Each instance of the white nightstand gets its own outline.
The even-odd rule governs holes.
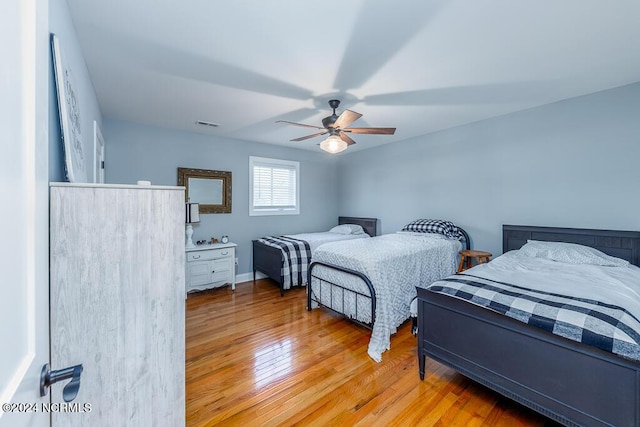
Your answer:
[[[186,269],[185,280],[186,292],[208,289],[223,286],[230,282],[233,291],[235,288],[235,249],[237,244],[229,242],[225,244],[221,243],[203,245],[190,249],[186,249]]]

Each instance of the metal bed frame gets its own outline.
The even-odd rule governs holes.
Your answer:
[[[376,304],[376,292],[369,278],[363,273],[337,265],[323,262],[312,261],[308,270],[307,293],[307,310],[311,311],[313,302],[317,303],[319,307],[323,307],[367,328],[372,329],[375,322]],[[365,294],[351,289],[339,283],[334,283],[313,274],[314,267],[321,266],[336,270],[359,278],[368,288],[369,294]],[[318,280],[319,288],[321,291],[323,282],[329,284],[331,295],[335,292],[341,292],[342,296],[340,307],[328,305],[322,303],[322,295],[314,295],[311,285],[312,279]],[[357,300],[358,296],[363,297],[370,300],[371,314],[371,322],[367,323],[357,320]],[[355,318],[349,316],[344,313],[344,306],[345,294],[352,294],[356,300],[355,309]],[[463,229],[458,227],[464,241],[466,250],[470,249],[470,238],[467,232]],[[413,321],[415,327],[416,317]],[[329,298],[333,303],[333,297]]]

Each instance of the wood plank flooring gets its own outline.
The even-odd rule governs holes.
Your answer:
[[[370,331],[323,310],[306,311],[305,288],[290,289],[282,298],[273,282],[265,279],[238,284],[235,293],[228,287],[190,294],[186,303],[186,420],[188,426],[234,425],[249,426],[303,425],[326,426],[481,426],[551,426],[555,423],[429,359],[424,381],[420,381],[417,364],[417,341],[410,331],[410,322],[405,323],[391,339],[391,350],[385,352],[381,363],[375,362],[366,354]]]

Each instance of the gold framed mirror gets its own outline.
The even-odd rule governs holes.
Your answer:
[[[178,186],[186,186],[186,201],[192,203],[199,203],[199,210],[200,214],[218,213],[232,213],[232,173],[228,171],[221,171],[200,169],[184,168],[178,167]]]

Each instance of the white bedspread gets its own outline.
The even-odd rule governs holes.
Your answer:
[[[369,278],[375,290],[377,302],[374,325],[367,353],[377,362],[381,361],[382,353],[390,348],[390,337],[409,316],[411,300],[416,296],[416,286],[426,286],[455,272],[458,252],[461,246],[459,241],[446,239],[427,233],[413,234],[397,234],[384,235],[366,239],[327,243],[318,248],[313,255],[312,261],[319,261],[344,267],[363,273]],[[338,271],[320,267],[315,268],[313,273],[327,280],[354,288],[363,289],[363,282]],[[371,314],[364,302],[356,301],[358,312],[357,319],[364,322],[371,322]],[[352,318],[356,317],[354,307],[345,307],[345,314]],[[317,297],[321,290],[317,283],[312,283],[311,290]]]
[[[369,238],[371,237],[367,234],[360,234],[356,235],[350,234],[345,234],[330,232],[317,232],[313,233],[303,233],[292,235],[287,235],[285,236],[305,241],[309,244],[312,255],[318,247],[322,244],[330,242],[339,241]]]
[[[510,251],[496,258],[489,263],[477,265],[464,273],[488,279],[517,284],[548,292],[552,292],[578,298],[586,298],[597,299],[604,302],[627,308],[640,319],[640,268],[633,265],[623,268],[616,268],[579,264],[569,264],[538,258],[522,256],[518,251]],[[411,316],[417,317],[417,301],[413,302],[411,310]]]
[[[623,307],[640,319],[640,268],[632,265],[625,267],[605,267],[593,265],[575,264],[569,264],[538,258],[522,256],[516,251],[511,251],[489,262],[465,271],[465,273],[489,279],[516,284],[547,292],[551,292],[578,298],[588,298]]]
[[[571,340],[587,344],[635,361],[640,361],[640,269],[632,265],[620,266],[604,266],[589,264],[574,264],[527,256],[520,251],[511,251],[487,263],[429,285],[430,290],[466,301]]]

